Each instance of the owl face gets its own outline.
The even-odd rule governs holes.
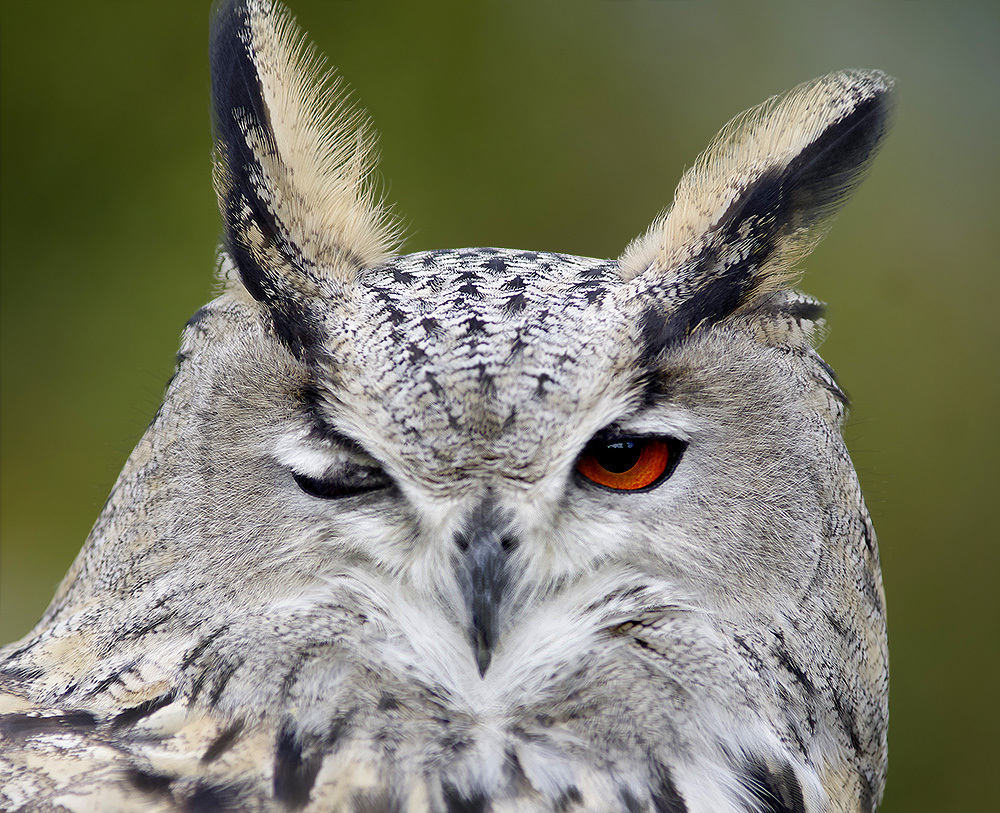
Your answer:
[[[273,325],[274,316],[240,295],[225,295],[190,325],[177,387],[187,393],[188,357],[210,420],[196,442],[184,448],[190,470],[204,469],[190,490],[205,497],[199,514],[210,519],[184,555],[212,572],[231,551],[215,543],[229,533],[244,534],[237,548],[257,588],[238,592],[240,604],[289,599],[304,588],[324,594],[329,579],[361,567],[368,582],[408,595],[414,615],[463,639],[467,672],[524,660],[514,643],[555,597],[590,591],[597,607],[609,592],[635,589],[621,616],[680,601],[710,613],[771,612],[776,591],[793,602],[814,573],[828,494],[816,488],[815,460],[837,443],[843,395],[807,342],[818,307],[810,299],[782,292],[710,331],[678,336],[673,323],[685,315],[656,285],[621,279],[619,263],[536,252],[471,249],[399,256],[362,273],[349,293],[329,294],[311,303],[308,346],[296,358]],[[550,621],[553,636],[572,622],[557,612]],[[406,651],[409,665],[427,653],[415,644]],[[244,521],[247,500],[255,505],[255,524]],[[733,601],[733,579],[750,588]],[[205,389],[206,370],[220,371]]]

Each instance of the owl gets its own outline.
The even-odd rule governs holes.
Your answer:
[[[878,71],[843,71],[808,82],[735,118],[682,178],[670,208],[614,260],[490,247],[398,254],[396,223],[373,187],[374,138],[365,119],[351,110],[286,10],[269,0],[227,0],[216,7],[211,34],[215,185],[225,230],[217,267],[222,293],[189,320],[164,402],[122,472],[92,532],[40,622],[26,637],[0,650],[0,808],[27,811],[250,811],[679,813],[873,811],[882,797],[887,759],[887,653],[884,598],[874,531],[841,434],[847,399],[813,346],[822,326],[822,305],[792,288],[794,263],[810,250],[867,167],[886,133],[893,80]]]

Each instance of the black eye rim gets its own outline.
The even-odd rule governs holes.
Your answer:
[[[330,500],[342,499],[365,494],[389,488],[393,484],[388,475],[378,469],[367,469],[373,475],[369,481],[351,481],[345,477],[316,478],[292,472],[293,478],[302,492],[317,499]]]
[[[627,434],[615,432],[599,433],[590,440],[578,456],[574,466],[574,475],[577,482],[588,488],[593,488],[618,495],[647,493],[656,489],[672,476],[676,470],[688,446],[688,442],[669,435],[647,434]],[[630,442],[644,443],[651,440],[660,441],[667,446],[669,453],[668,463],[664,470],[654,481],[643,487],[634,489],[619,489],[604,485],[589,478],[576,469],[576,464],[585,454],[592,453],[595,446],[608,448],[613,443]]]

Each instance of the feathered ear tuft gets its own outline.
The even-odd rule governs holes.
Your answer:
[[[728,124],[680,181],[672,208],[627,248],[619,261],[622,277],[670,291],[686,318],[685,333],[705,322],[714,323],[765,295],[788,285],[794,262],[810,251],[823,234],[830,218],[864,175],[887,131],[893,79],[878,71],[844,71],[813,80],[740,115]]]
[[[375,138],[364,116],[350,108],[340,87],[284,8],[268,0],[227,0],[216,7],[210,34],[216,156],[214,178],[226,232],[226,245],[249,292],[277,315],[297,309],[325,283],[351,284],[361,269],[380,263],[391,253],[398,236],[395,225],[373,189],[372,176],[375,163]]]

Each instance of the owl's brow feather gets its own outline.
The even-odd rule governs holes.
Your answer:
[[[345,434],[329,422],[323,408],[324,397],[323,388],[314,375],[311,381],[300,388],[298,395],[298,402],[309,428],[309,436],[317,440],[328,442],[352,452],[367,455],[368,453],[361,443]]]

